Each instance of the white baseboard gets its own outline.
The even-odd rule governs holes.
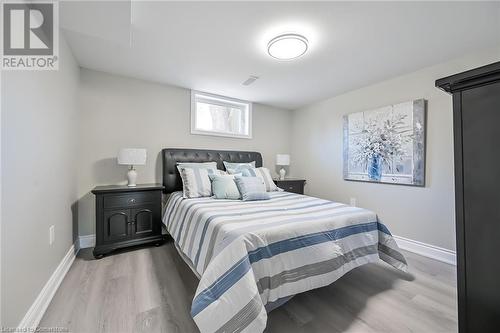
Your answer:
[[[403,237],[399,236],[393,235],[393,237],[396,241],[397,245],[402,249],[411,252],[449,264],[456,265],[456,252],[454,251],[443,248],[425,243]]]
[[[456,252],[443,248],[429,244],[414,240],[399,236],[393,235],[393,237],[396,241],[399,247],[404,250],[411,252],[449,264],[456,265]],[[78,241],[79,245],[79,249],[87,248],[95,246],[95,233],[90,235],[80,236]]]
[[[96,240],[95,234],[93,234],[89,235],[79,236],[78,239],[79,249],[94,247],[95,245],[95,238]]]
[[[456,265],[456,252],[443,248],[418,241],[399,236],[393,235],[393,237],[396,241],[398,245],[401,249],[421,255],[430,258],[450,264]],[[79,236],[78,241],[79,249],[94,247],[95,245],[95,234]]]
[[[19,332],[23,332],[26,330],[34,330],[38,325],[51,301],[63,279],[71,266],[76,256],[75,246],[72,245],[41,291],[18,326]]]

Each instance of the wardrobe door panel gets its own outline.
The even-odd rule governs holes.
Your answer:
[[[463,170],[464,210],[466,299],[467,332],[492,332],[500,326],[500,179],[500,82],[462,91]]]

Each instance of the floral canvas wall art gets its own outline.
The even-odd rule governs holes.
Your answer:
[[[419,99],[371,110],[344,115],[344,138],[343,142],[344,176],[345,180],[363,181],[420,186],[425,186],[425,132],[426,100]]]

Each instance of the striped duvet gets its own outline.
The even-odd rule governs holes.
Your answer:
[[[182,192],[175,192],[169,197],[163,220],[183,257],[200,279],[191,310],[192,317],[202,332],[261,332],[265,329],[268,312],[284,303],[296,294],[330,284],[352,269],[380,259],[403,271],[407,270],[406,262],[387,228],[378,221],[376,214],[367,210],[312,197],[284,192],[271,193],[271,200],[247,202],[236,200],[218,200],[210,198],[182,199]]]

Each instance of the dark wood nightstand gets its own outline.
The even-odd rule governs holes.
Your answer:
[[[304,194],[304,186],[306,181],[304,179],[286,178],[283,180],[275,179],[273,180],[276,185],[280,188],[288,192],[290,192],[300,194]]]
[[[93,253],[96,258],[100,258],[104,255],[116,249],[131,246],[149,243],[154,243],[159,246],[163,241],[161,222],[161,205],[162,191],[165,187],[160,184],[142,184],[135,187],[122,186],[116,185],[95,187],[92,192],[96,197],[96,243]]]

